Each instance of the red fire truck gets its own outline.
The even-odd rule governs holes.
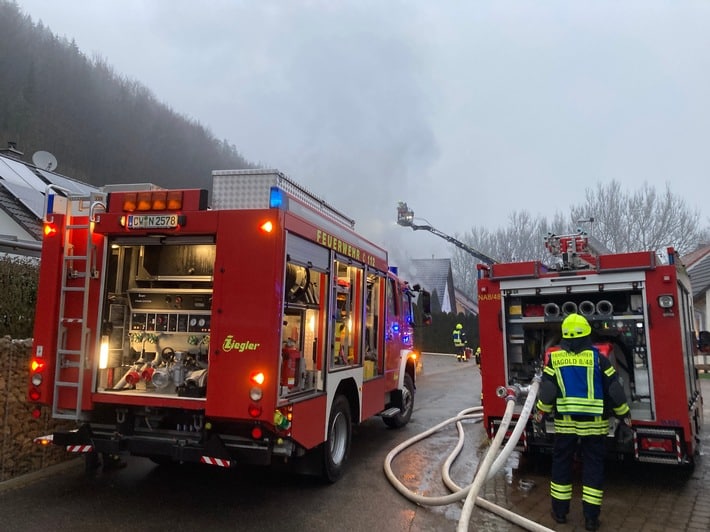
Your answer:
[[[585,316],[591,324],[594,343],[613,363],[624,386],[631,410],[633,434],[617,430],[612,416],[608,441],[609,454],[642,462],[689,464],[696,453],[702,424],[702,398],[693,357],[697,343],[693,317],[692,294],[689,279],[675,251],[669,247],[664,258],[651,251],[615,254],[595,252],[588,235],[581,233],[565,236],[549,235],[544,241],[553,258],[553,264],[547,266],[538,261],[478,265],[479,322],[482,352],[481,368],[485,426],[490,436],[494,436],[504,414],[505,402],[495,397],[498,387],[529,386],[544,363],[547,356],[561,341],[561,322],[567,314],[576,312]],[[548,422],[545,431],[536,431],[530,422],[519,440],[524,451],[550,452],[552,443],[553,424]]]
[[[332,483],[341,476],[351,446],[351,425],[377,415],[390,427],[403,427],[412,416],[416,371],[412,326],[428,323],[429,293],[399,279],[388,267],[387,252],[354,232],[354,221],[275,170],[213,171],[213,202],[209,209],[207,190],[166,190],[150,185],[110,186],[87,198],[48,196],[29,391],[34,416],[76,420],[76,429],[36,438],[38,443],[52,443],[91,457],[129,453],[159,462],[197,462],[221,466],[288,463],[304,472],[317,473]]]

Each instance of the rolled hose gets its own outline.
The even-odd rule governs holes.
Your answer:
[[[505,413],[498,431],[471,484],[463,488],[456,485],[450,477],[449,472],[451,466],[463,447],[465,437],[461,420],[471,419],[478,423],[482,418],[482,407],[469,408],[429,429],[403,442],[391,450],[385,458],[384,467],[385,474],[394,488],[411,501],[421,505],[437,506],[449,504],[465,499],[457,530],[467,530],[474,503],[487,510],[527,530],[538,532],[551,532],[551,530],[535,522],[479,497],[478,493],[484,481],[492,477],[503,465],[516,445],[521,434],[525,427],[536,398],[539,385],[538,377],[531,386],[520,416],[511,437],[495,461],[494,458],[511,422],[515,404],[514,400],[508,400]],[[453,493],[448,495],[431,497],[417,494],[409,490],[393,473],[391,465],[395,457],[406,448],[430,436],[451,423],[456,423],[458,434],[458,442],[442,466],[442,476],[445,484]]]

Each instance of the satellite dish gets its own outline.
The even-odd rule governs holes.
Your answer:
[[[55,156],[49,152],[45,151],[38,151],[33,154],[32,159],[33,164],[37,167],[44,170],[51,171],[55,170],[57,166],[57,160]]]

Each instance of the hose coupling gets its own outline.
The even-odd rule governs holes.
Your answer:
[[[518,396],[521,392],[521,389],[519,385],[515,384],[516,385],[503,386],[499,386],[496,390],[496,395],[500,398],[504,399],[507,401],[517,401]]]

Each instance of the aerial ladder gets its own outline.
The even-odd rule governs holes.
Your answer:
[[[399,202],[397,209],[397,224],[404,227],[410,227],[413,231],[422,230],[426,230],[440,237],[471,255],[480,261],[488,265],[496,264],[498,261],[479,251],[469,246],[455,238],[450,236],[435,228],[427,222],[426,226],[415,223],[414,212],[408,207],[406,202]]]

